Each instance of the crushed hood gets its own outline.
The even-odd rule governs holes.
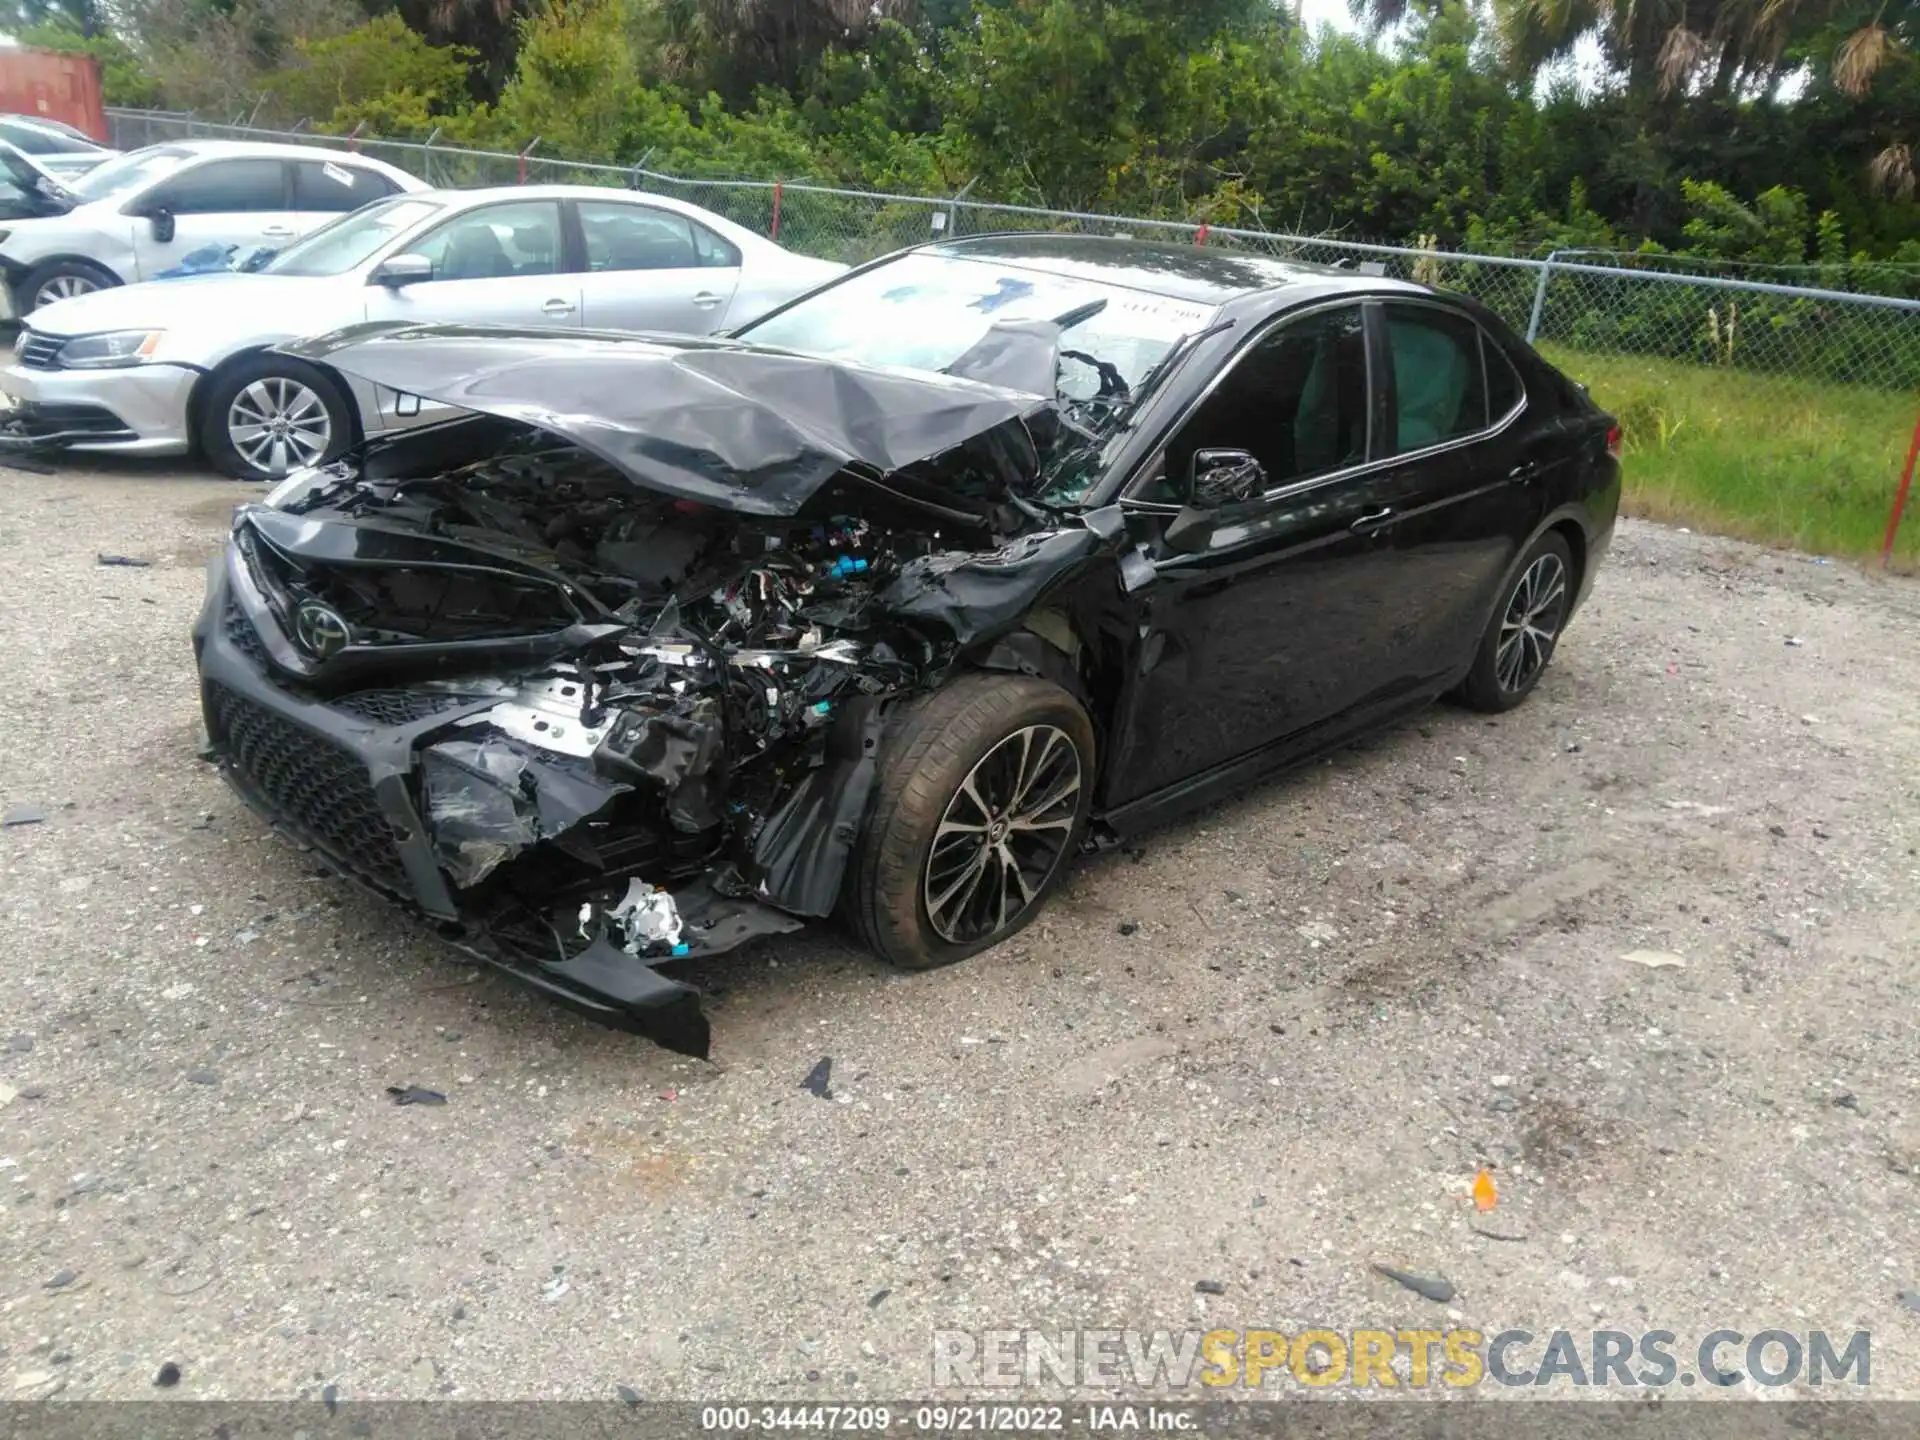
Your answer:
[[[592,452],[644,488],[746,514],[790,516],[834,476],[851,468],[877,476],[907,470],[969,445],[1016,492],[1032,485],[1041,461],[1027,423],[1051,411],[1054,402],[1033,394],[937,373],[877,368],[736,342],[676,337],[376,323],[350,327],[282,348],[290,353],[404,393],[537,427]]]

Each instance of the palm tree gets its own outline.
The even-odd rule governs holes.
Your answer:
[[[1833,35],[1845,30],[1831,47],[1827,73],[1836,90],[1855,99],[1864,98],[1884,65],[1905,47],[1901,35],[1915,27],[1888,19],[1888,0],[1861,24],[1858,5],[1836,0],[1490,0],[1504,55],[1515,74],[1531,81],[1546,66],[1569,56],[1584,37],[1595,37],[1610,67],[1625,78],[1626,92],[1643,134],[1659,132],[1662,117],[1691,95],[1721,101],[1738,94],[1768,94],[1814,52],[1826,53]],[[1869,167],[1869,181],[1883,193],[1909,199],[1915,191],[1915,173],[1908,145],[1895,139],[1878,153]],[[1378,30],[1394,25],[1414,9],[1437,0],[1349,0],[1354,13]]]
[[[1629,93],[1663,96],[1696,90],[1720,98],[1741,89],[1767,89],[1789,70],[1789,48],[1835,22],[1838,0],[1492,0],[1493,16],[1508,60],[1517,74],[1530,78],[1547,65],[1570,55],[1579,41],[1590,35],[1597,38],[1609,63],[1626,77]],[[1848,95],[1861,96],[1900,42],[1883,20],[1884,10],[1852,31],[1835,50],[1831,68],[1833,82]],[[1355,14],[1379,29],[1395,24],[1423,0],[1352,0]]]

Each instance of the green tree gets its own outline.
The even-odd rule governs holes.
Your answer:
[[[473,51],[434,45],[406,25],[397,14],[388,13],[342,34],[312,40],[296,39],[285,65],[264,77],[264,87],[273,115],[288,120],[307,118],[324,127],[349,130],[356,122],[379,120],[378,130],[388,133],[417,130],[437,115],[448,114],[466,98]]]

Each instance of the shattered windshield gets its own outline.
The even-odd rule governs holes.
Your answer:
[[[741,331],[742,340],[867,364],[940,371],[952,366],[985,338],[992,327],[1010,322],[1054,321],[1062,325],[1054,394],[1087,442],[1095,439],[1129,408],[1134,393],[1182,338],[1208,327],[1216,307],[1122,286],[1055,274],[997,260],[919,252],[853,276]],[[1091,448],[1088,444],[1059,446],[1047,483],[1051,491],[1083,489],[1077,476]]]

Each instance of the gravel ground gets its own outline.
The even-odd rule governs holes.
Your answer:
[[[45,806],[44,822],[1,829],[0,1154],[0,1396],[143,1397],[166,1362],[192,1397],[598,1397],[891,1398],[926,1393],[936,1327],[1416,1327],[1673,1329],[1686,1343],[1713,1328],[1872,1331],[1874,1393],[1920,1395],[1920,1260],[1910,1247],[1920,1144],[1920,1063],[1907,983],[1919,940],[1920,586],[1630,521],[1538,695],[1498,722],[1445,708],[1081,868],[1041,921],[993,956],[929,976],[895,975],[830,934],[761,946],[712,966],[715,1061],[701,1064],[599,1028],[476,969],[268,834],[193,755],[197,695],[185,636],[228,511],[245,486],[128,467],[43,475],[0,470],[2,807]],[[1369,1272],[1373,1261],[1451,1280],[1458,1298],[1440,1306]],[[1480,1217],[1464,1196],[1483,1162],[1501,1187],[1498,1209]],[[444,1090],[446,1105],[395,1107],[387,1086]],[[829,1055],[831,1099],[800,1084]],[[1652,970],[1622,955],[1669,951],[1684,963]],[[151,559],[151,568],[103,568],[100,552]]]

